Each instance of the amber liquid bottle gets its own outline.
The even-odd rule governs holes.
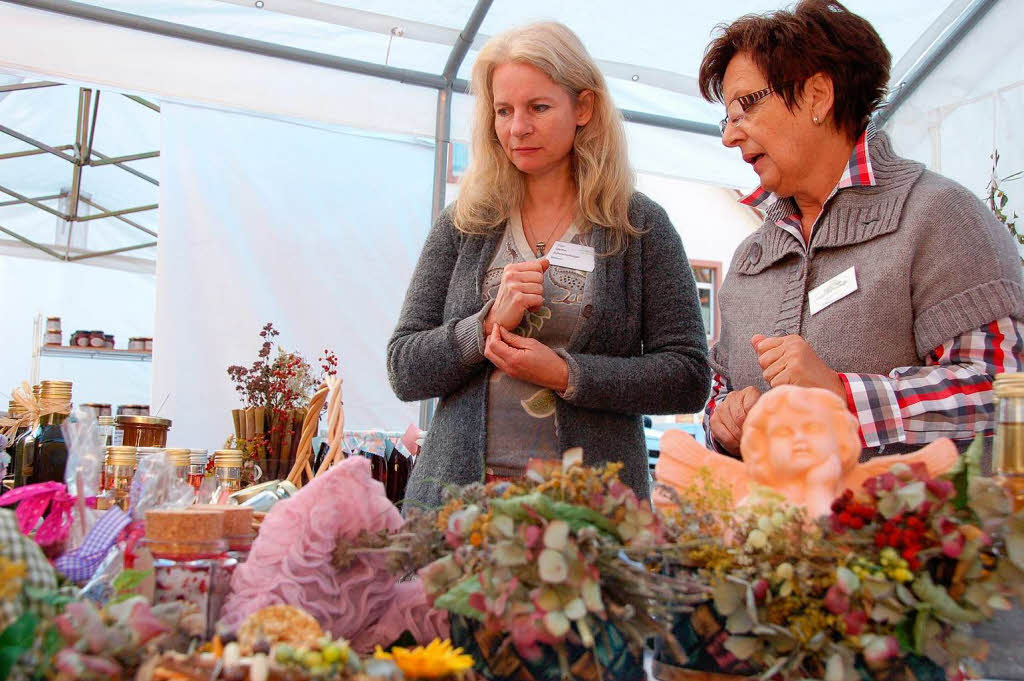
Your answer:
[[[33,470],[28,482],[33,484],[50,481],[64,482],[68,454],[61,426],[68,415],[70,408],[72,383],[59,381],[42,381],[40,397],[43,402],[67,402],[68,409],[42,416],[34,445]]]
[[[997,427],[993,449],[993,474],[1011,497],[1015,512],[1024,508],[1024,373],[997,374],[994,386],[996,401]]]

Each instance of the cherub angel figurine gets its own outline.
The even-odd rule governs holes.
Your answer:
[[[658,481],[680,490],[695,482],[702,467],[708,467],[716,478],[730,484],[735,501],[741,503],[755,486],[773,488],[794,504],[806,507],[812,518],[829,513],[832,501],[846,489],[859,489],[866,479],[886,472],[895,463],[923,462],[933,477],[950,469],[958,457],[958,451],[951,440],[942,438],[911,454],[882,456],[858,464],[861,447],[857,420],[838,396],[825,389],[780,386],[764,394],[750,411],[744,423],[741,441],[742,461],[706,449],[682,431],[669,431],[662,437],[660,457],[654,473]],[[665,495],[655,492],[655,503],[660,506],[671,505]]]

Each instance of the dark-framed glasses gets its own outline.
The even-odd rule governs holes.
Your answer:
[[[740,112],[736,114],[730,114],[727,108],[727,116],[720,121],[719,126],[722,134],[724,135],[729,125],[737,126],[742,122],[748,109],[753,105],[770,95],[774,92],[774,88],[770,86],[763,89],[737,97],[730,106],[734,104],[739,104]]]

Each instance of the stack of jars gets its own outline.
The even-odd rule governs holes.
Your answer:
[[[70,345],[74,347],[97,349],[114,349],[115,345],[115,337],[111,334],[106,334],[101,330],[76,330],[71,336],[70,341]]]
[[[62,345],[62,336],[61,321],[60,317],[48,317],[46,321],[46,328],[44,340],[44,344],[48,346],[58,346]]]

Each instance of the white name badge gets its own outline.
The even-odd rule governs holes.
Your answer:
[[[810,291],[808,297],[811,316],[857,290],[858,286],[856,278],[855,267],[850,268]]]
[[[593,247],[560,241],[553,245],[551,250],[546,256],[552,266],[557,266],[585,272],[593,272],[595,265],[595,251]]]

